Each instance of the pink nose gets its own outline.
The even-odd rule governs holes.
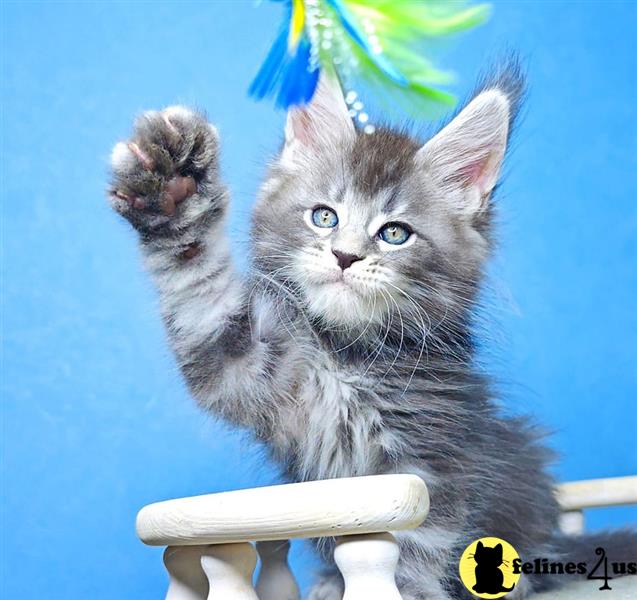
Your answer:
[[[362,259],[362,257],[352,254],[347,253],[332,249],[332,252],[336,258],[339,266],[342,270],[349,268],[353,263]]]

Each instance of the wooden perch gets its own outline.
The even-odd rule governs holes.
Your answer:
[[[375,533],[415,528],[423,522],[429,510],[429,499],[425,483],[415,475],[384,475],[316,481],[234,491],[159,502],[144,507],[137,516],[137,534],[145,544],[160,546],[240,543],[244,542]]]

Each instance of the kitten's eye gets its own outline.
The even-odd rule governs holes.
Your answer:
[[[333,210],[327,207],[322,206],[314,209],[312,213],[312,221],[315,226],[322,228],[334,228],[338,223],[338,216]]]
[[[411,229],[405,225],[397,223],[388,223],[380,229],[378,234],[381,239],[387,243],[394,245],[400,245],[405,243],[410,237],[412,233]]]

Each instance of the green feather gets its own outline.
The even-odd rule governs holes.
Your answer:
[[[468,30],[484,22],[489,17],[490,9],[489,5],[467,6],[462,2],[435,0],[321,0],[318,7],[322,18],[317,25],[319,59],[322,66],[331,65],[347,89],[367,89],[390,107],[398,105],[415,116],[437,115],[453,106],[457,100],[452,94],[439,87],[451,84],[454,78],[452,74],[437,68],[429,56],[435,47],[452,35]]]

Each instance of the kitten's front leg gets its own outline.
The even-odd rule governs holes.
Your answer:
[[[275,396],[270,388],[273,373],[264,376],[264,371],[271,368],[272,356],[285,354],[284,343],[273,334],[266,340],[252,335],[254,324],[268,309],[262,302],[256,313],[248,304],[248,297],[242,280],[235,273],[231,263],[229,245],[224,232],[224,218],[228,203],[227,192],[218,177],[218,137],[216,131],[200,114],[181,107],[172,107],[160,112],[147,112],[137,121],[132,139],[115,145],[112,156],[113,177],[109,193],[113,208],[129,221],[138,232],[146,265],[159,289],[162,314],[174,351],[191,390],[200,403],[236,423],[249,426],[266,436],[269,424],[277,418]]]

